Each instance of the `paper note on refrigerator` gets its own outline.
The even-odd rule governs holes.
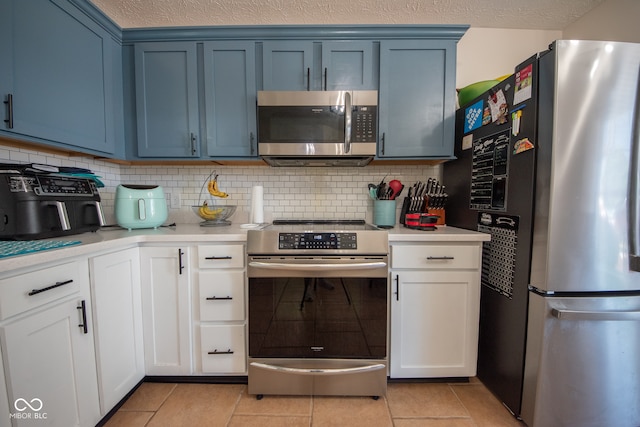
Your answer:
[[[532,69],[533,65],[529,63],[529,65],[520,70],[515,73],[515,83],[514,102],[514,106],[532,97]]]

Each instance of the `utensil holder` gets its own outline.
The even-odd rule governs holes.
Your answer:
[[[374,225],[381,227],[386,227],[390,228],[396,226],[396,200],[375,200],[373,208],[373,221]]]

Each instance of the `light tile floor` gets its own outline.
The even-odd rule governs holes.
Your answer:
[[[376,401],[368,397],[265,396],[262,400],[256,400],[255,396],[247,394],[246,384],[205,384],[143,383],[106,424],[107,427],[205,426],[252,427],[322,427],[326,426],[373,427],[525,427],[523,423],[516,420],[486,388],[481,382],[474,378],[467,383],[388,383],[387,396]]]

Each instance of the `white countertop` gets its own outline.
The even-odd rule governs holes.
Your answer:
[[[387,230],[389,234],[389,242],[434,242],[438,241],[457,242],[481,242],[490,240],[489,234],[447,226],[437,226],[435,230],[427,231],[410,229],[400,225],[398,225],[392,229]]]
[[[143,244],[178,244],[185,243],[246,242],[247,229],[241,228],[239,224],[219,227],[201,227],[197,224],[179,224],[173,227],[161,227],[157,229],[146,229],[128,230],[117,228],[54,238],[50,240],[81,241],[79,245],[68,246],[63,248],[37,252],[30,254],[0,258],[0,274],[13,270],[18,270],[66,258],[111,251]],[[477,242],[490,240],[490,235],[482,233],[446,226],[438,226],[437,230],[429,231],[413,230],[400,226],[388,230],[390,243],[399,242],[436,242],[440,241],[457,242]]]

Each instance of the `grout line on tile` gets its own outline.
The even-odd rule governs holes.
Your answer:
[[[238,405],[242,398],[247,387],[247,385],[243,385],[239,392],[235,402],[233,406],[233,409],[230,411],[229,416],[225,424],[226,427],[230,424],[232,419],[236,412]]]
[[[471,415],[471,413],[467,407],[456,392],[454,386],[453,388],[452,384],[448,384],[448,386],[460,404],[465,410],[467,413],[473,424],[477,426],[477,424],[475,420]],[[466,386],[469,384],[463,384]]]
[[[157,413],[167,400],[177,388],[177,383],[175,383],[170,391],[165,397],[155,412]]]

